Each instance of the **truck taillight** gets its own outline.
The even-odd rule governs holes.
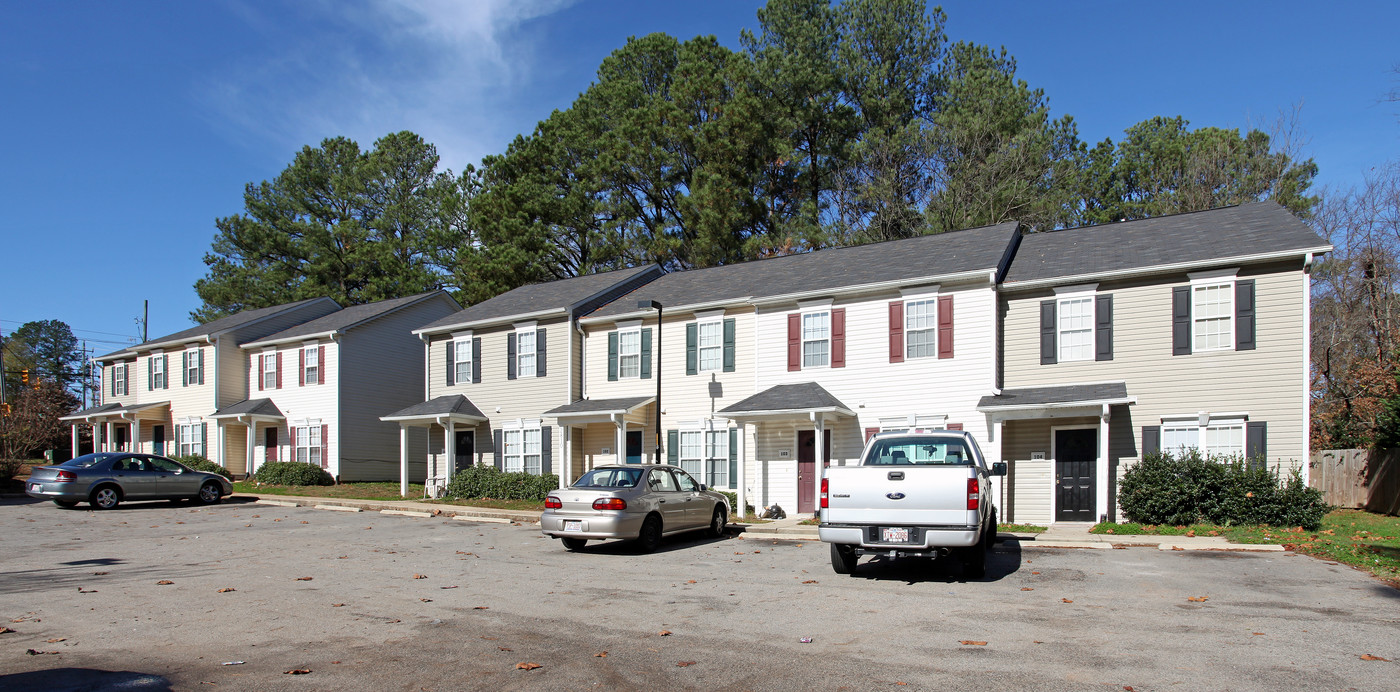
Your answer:
[[[548,496],[545,501],[545,507],[548,509],[558,509],[562,508],[562,503],[559,498],[552,496]]]
[[[829,494],[828,490],[829,486],[829,481],[826,477],[821,479],[820,500],[820,508],[828,508],[829,504]]]
[[[53,482],[62,483],[70,483],[76,481],[76,474],[73,472],[65,470],[59,470]]]
[[[596,510],[624,510],[627,506],[625,500],[618,498],[598,498],[592,504],[592,508]]]
[[[966,508],[969,510],[975,510],[979,509],[980,499],[980,486],[978,477],[968,478],[967,487],[967,504]]]

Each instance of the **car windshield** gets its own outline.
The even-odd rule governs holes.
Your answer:
[[[612,487],[624,487],[628,488],[635,487],[640,480],[644,472],[643,468],[599,468],[587,473],[574,483],[572,487],[581,488]]]
[[[74,458],[59,465],[60,467],[75,468],[88,468],[107,460],[118,456],[118,454],[110,453],[94,453]]]
[[[967,465],[973,463],[972,455],[962,439],[953,437],[943,438],[915,437],[891,437],[875,440],[865,462],[866,465]]]

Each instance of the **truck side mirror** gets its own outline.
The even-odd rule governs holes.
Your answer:
[[[1003,476],[1007,475],[1008,467],[1006,462],[996,462],[992,464],[991,473],[992,476]]]

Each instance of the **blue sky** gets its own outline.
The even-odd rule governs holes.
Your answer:
[[[278,175],[301,146],[342,134],[367,145],[392,130],[412,129],[438,146],[445,166],[457,171],[495,151],[586,89],[600,60],[631,36],[661,31],[683,38],[711,34],[736,49],[741,28],[755,28],[757,0],[712,0],[696,3],[593,0],[313,0],[291,3],[232,0],[178,2],[77,0],[55,3],[0,0],[0,329],[5,335],[27,320],[63,319],[100,354],[115,349],[135,335],[143,301],[149,299],[151,336],[187,328],[217,217],[241,212],[243,186]],[[1055,113],[1075,116],[1083,139],[1095,143],[1153,115],[1184,115],[1194,126],[1267,127],[1294,110],[1303,153],[1318,160],[1321,184],[1341,189],[1360,183],[1370,168],[1400,159],[1400,105],[1381,101],[1400,81],[1394,27],[1400,26],[1398,3],[1232,2],[1006,2],[944,2],[949,38],[1005,46],[1018,60],[1020,77],[1045,90]]]

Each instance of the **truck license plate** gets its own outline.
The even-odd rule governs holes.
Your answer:
[[[564,530],[568,532],[583,532],[582,521],[580,520],[566,520],[564,523]]]
[[[903,528],[886,527],[882,529],[882,542],[892,543],[909,541],[909,529]]]

